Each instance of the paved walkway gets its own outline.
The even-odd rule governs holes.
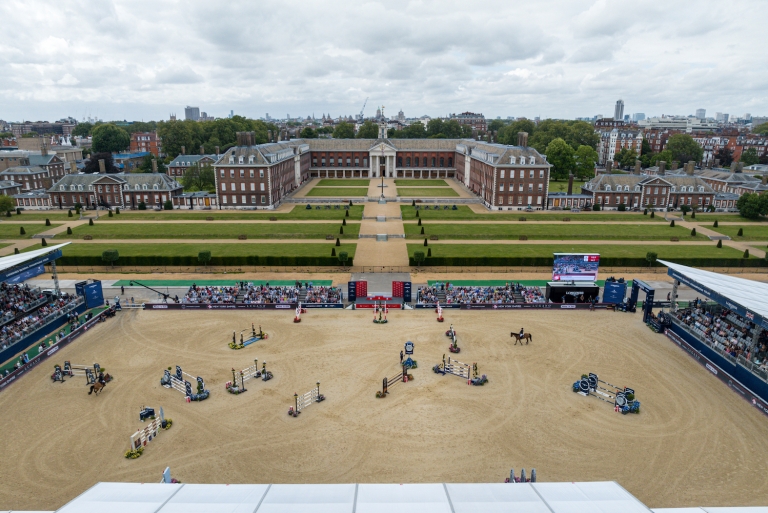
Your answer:
[[[358,239],[354,262],[356,266],[388,267],[393,266],[408,266],[406,239],[390,239],[385,242],[379,242],[372,238]],[[404,228],[402,220],[391,220],[384,222],[377,222],[374,218],[361,221],[360,234],[404,234]],[[400,217],[400,202],[388,202],[384,205],[372,202],[367,202],[364,208],[364,217],[384,216],[389,217]],[[384,178],[384,197],[391,198],[396,198],[396,187],[393,179]],[[381,193],[381,179],[371,179],[368,193],[369,197],[378,198]]]

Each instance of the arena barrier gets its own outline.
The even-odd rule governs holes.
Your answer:
[[[294,394],[295,403],[294,407],[290,407],[288,413],[290,416],[297,417],[302,411],[315,402],[321,402],[325,400],[324,395],[320,394],[319,389],[320,382],[317,382],[317,387],[302,395]]]
[[[68,361],[64,361],[63,374],[67,375],[71,377],[78,376],[85,376],[87,381],[87,385],[93,385],[101,370],[99,363],[93,363],[93,371],[90,367],[81,365],[73,365]]]
[[[59,342],[50,347],[44,352],[30,359],[30,361],[6,376],[0,378],[0,391],[4,390],[11,384],[30,371],[35,367],[55,354],[61,349],[76,339],[97,323],[102,321],[106,317],[106,309],[84,323],[79,327],[60,339]],[[51,325],[47,327],[57,328],[66,323],[66,316],[62,316],[61,323],[56,326]],[[36,337],[37,341],[46,337]],[[83,311],[85,308],[85,304],[81,305]],[[77,311],[78,315],[82,314],[82,311]]]
[[[592,305],[585,303],[569,304],[553,303],[510,303],[506,304],[441,304],[441,308],[445,309],[449,308],[467,310],[506,310],[529,309],[554,310],[572,310],[576,309],[581,310],[588,310],[592,308]],[[613,309],[615,305],[607,303],[596,303],[593,309]],[[417,304],[413,306],[416,308],[436,308],[436,302],[429,304]]]
[[[132,450],[135,450],[145,446],[156,437],[163,426],[163,422],[165,421],[163,409],[159,407],[159,415],[147,425],[138,430],[130,436],[130,446]],[[155,409],[151,409],[153,414]]]
[[[168,369],[164,370],[164,375],[161,381],[161,385],[165,387],[174,389],[184,394],[188,403],[192,400],[198,401],[207,399],[210,393],[205,387],[204,381],[202,377],[195,377],[183,371],[180,366],[176,366],[176,371],[173,376]],[[199,393],[193,393],[191,382],[183,377],[185,376],[191,378],[197,382],[197,388]]]
[[[174,303],[145,303],[145,309],[150,310],[239,310],[243,309],[250,310],[291,310],[295,309],[298,303],[283,303],[261,304],[243,304],[239,303],[233,304],[200,304],[182,303],[178,304]],[[341,303],[312,303],[306,304],[302,303],[302,308],[342,308],[345,306]]]
[[[585,397],[594,397],[599,400],[612,405],[615,411],[623,413],[639,413],[640,402],[634,399],[635,395],[635,390],[627,387],[620,387],[599,379],[598,375],[590,372],[586,377],[582,376],[580,380],[574,383],[572,387],[573,391]],[[607,388],[601,385],[606,385],[611,388]]]

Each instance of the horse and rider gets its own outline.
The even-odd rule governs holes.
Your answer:
[[[99,375],[95,383],[91,385],[88,395],[90,395],[95,392],[97,396],[101,390],[102,391],[106,384],[109,380],[108,377],[109,375],[105,376],[104,372],[99,372]]]
[[[527,345],[532,340],[532,336],[530,333],[526,333],[522,327],[518,333],[513,332],[509,335],[516,339],[515,346],[519,342],[521,346],[524,339]]]

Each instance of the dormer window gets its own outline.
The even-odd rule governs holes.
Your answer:
[[[511,156],[510,159],[510,164],[516,164],[516,158],[515,156]]]
[[[70,188],[71,191],[75,191],[76,189],[75,185],[71,185]]]
[[[253,164],[254,162],[254,155],[250,155],[249,158],[249,164]]]
[[[525,165],[526,164],[526,160],[525,157],[521,157],[520,160],[521,165]]]
[[[611,187],[610,185],[606,185],[605,188],[606,191],[611,191]]]
[[[624,186],[624,190],[625,192],[629,192],[629,186]]]
[[[243,156],[239,156],[238,161],[239,164],[243,164],[244,160]]]
[[[61,185],[60,188],[61,191],[65,191],[65,189],[66,189],[64,185]]]
[[[154,190],[158,190],[159,188],[157,184],[156,183],[153,187]]]
[[[78,185],[78,190],[81,191],[83,190],[83,186],[82,185]]]
[[[135,185],[135,190],[140,190],[140,185],[138,184]]]
[[[698,191],[700,192],[704,192],[704,187],[702,186],[698,186]]]
[[[671,186],[671,192],[676,192],[676,186]]]
[[[533,165],[535,164],[535,159],[534,157],[530,157],[530,164]]]
[[[143,190],[147,190],[147,184],[143,184],[142,187]]]
[[[234,164],[234,156],[230,155],[229,160],[229,164]]]
[[[638,185],[637,184],[634,188],[635,193],[636,192],[640,192],[641,187]]]

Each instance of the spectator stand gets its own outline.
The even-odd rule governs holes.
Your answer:
[[[768,415],[768,316],[768,306],[764,298],[768,296],[768,284],[720,274],[659,260],[668,267],[668,275],[674,279],[669,315],[663,316],[669,325],[665,331],[668,337],[683,348],[708,370],[746,398],[756,407]],[[711,301],[697,300],[689,304],[688,308],[680,309],[677,300],[677,289],[680,284],[687,285]]]

